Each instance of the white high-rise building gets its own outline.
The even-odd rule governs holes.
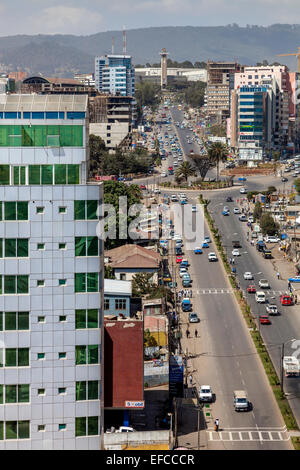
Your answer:
[[[107,55],[95,58],[95,79],[96,89],[101,92],[116,95],[114,94],[119,94],[123,96],[134,96],[135,92],[135,71],[132,62],[132,57],[128,55],[115,55]]]
[[[59,449],[101,449],[103,433],[103,395],[102,391],[103,365],[103,242],[98,236],[99,210],[103,200],[102,185],[87,183],[88,148],[88,114],[87,95],[0,95],[0,359],[0,450]]]

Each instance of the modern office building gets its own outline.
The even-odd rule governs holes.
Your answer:
[[[208,116],[220,123],[226,121],[230,114],[230,105],[231,91],[234,87],[234,73],[241,71],[241,66],[235,62],[215,62],[207,61],[207,88],[205,100],[205,107]]]
[[[262,160],[264,151],[270,148],[272,141],[272,131],[271,126],[272,118],[271,114],[272,108],[272,91],[270,87],[250,86],[243,86],[232,92],[231,107],[231,147],[237,151],[241,160]]]
[[[83,95],[16,95],[0,95],[0,341],[0,450],[71,449],[101,449],[103,434],[103,320],[103,247],[99,231],[99,211],[103,198],[101,185],[88,183],[87,169],[88,161],[88,97]]]
[[[112,94],[119,94],[125,96],[134,96],[135,90],[135,75],[134,68],[132,64],[132,57],[128,55],[107,55],[95,58],[95,79],[96,89],[101,92]]]

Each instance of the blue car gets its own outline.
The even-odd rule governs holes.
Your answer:
[[[202,254],[203,253],[201,248],[196,247],[194,250],[194,254]]]
[[[289,282],[300,283],[300,276],[295,276],[288,279]]]
[[[240,177],[239,176],[238,181],[246,181],[247,180],[246,177]]]
[[[209,248],[209,246],[207,242],[203,242],[202,247],[203,248]]]
[[[183,205],[187,204],[187,201],[185,200],[181,200],[180,204],[181,202],[181,205]]]
[[[222,215],[225,216],[229,216],[229,212],[227,211],[222,211]]]
[[[187,260],[183,260],[180,264],[180,268],[184,267],[188,267],[189,265],[188,261]]]

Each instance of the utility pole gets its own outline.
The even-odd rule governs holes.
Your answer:
[[[284,373],[284,369],[283,365],[284,357],[284,349],[285,345],[286,344],[282,343],[281,356],[281,392],[283,395],[284,391],[283,389]]]

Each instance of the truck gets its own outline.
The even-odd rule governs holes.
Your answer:
[[[184,298],[181,303],[182,309],[183,312],[187,312],[191,311],[192,307],[191,300],[188,298]]]
[[[263,248],[262,253],[264,258],[267,259],[271,259],[273,258],[271,250],[266,248]]]
[[[292,356],[284,356],[283,361],[283,368],[287,377],[294,376],[299,376],[300,372],[300,365],[299,361],[296,357]]]
[[[241,248],[241,244],[239,240],[233,240],[232,243],[233,248]]]
[[[234,407],[235,411],[248,411],[250,408],[250,403],[249,403],[246,391],[242,390],[238,390],[234,391]]]
[[[174,170],[172,166],[169,166],[168,169],[168,173],[169,175],[173,175],[174,174]]]

